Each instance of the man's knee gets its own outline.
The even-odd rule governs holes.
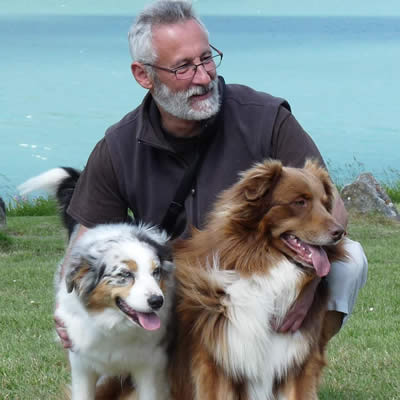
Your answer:
[[[365,285],[367,279],[368,265],[367,259],[363,249],[361,245],[357,242],[346,238],[345,241],[344,246],[348,256],[348,259],[343,262],[347,266],[342,272],[346,274],[348,278],[358,283],[356,286],[360,288]]]

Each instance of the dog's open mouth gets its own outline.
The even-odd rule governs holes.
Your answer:
[[[317,246],[305,243],[295,236],[291,234],[283,234],[281,238],[285,245],[291,249],[295,254],[294,259],[304,265],[314,268],[316,272],[319,277],[324,277],[329,273],[330,269],[330,263],[328,259],[327,255],[325,251],[321,246]]]
[[[130,307],[125,301],[118,297],[116,300],[116,304],[121,311],[128,316],[130,320],[142,327],[143,329],[151,331],[159,329],[161,325],[161,321],[157,314],[153,312],[149,313],[145,313],[137,311]]]

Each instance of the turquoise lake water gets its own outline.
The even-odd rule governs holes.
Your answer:
[[[400,94],[400,17],[223,17],[203,17],[210,33],[210,42],[225,53],[219,72],[228,83],[242,83],[287,99],[295,116],[315,140],[337,181],[344,183],[355,173],[368,170],[381,179],[399,176],[391,170],[400,171]],[[29,177],[59,165],[83,167],[92,148],[104,134],[105,129],[138,105],[145,93],[130,76],[127,34],[132,18],[115,16],[2,16],[0,20],[0,195],[6,198],[15,194],[15,187]]]

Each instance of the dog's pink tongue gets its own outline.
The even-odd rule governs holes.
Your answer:
[[[312,253],[312,257],[313,265],[319,277],[323,277],[325,276],[329,273],[330,269],[330,263],[328,259],[327,255],[325,251],[322,247],[309,245],[309,249]]]
[[[160,318],[154,313],[143,313],[137,312],[138,319],[140,323],[141,326],[145,329],[151,331],[156,330],[160,328],[161,324]]]

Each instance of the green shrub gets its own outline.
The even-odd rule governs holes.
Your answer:
[[[9,202],[6,211],[8,216],[52,216],[58,213],[57,203],[56,203],[55,199],[51,198],[38,197],[33,199],[29,199],[25,197],[16,196]]]
[[[400,203],[400,171],[394,169],[390,169],[386,174],[386,178],[384,181],[383,185],[389,196],[394,203]]]
[[[393,183],[389,186],[385,184],[383,185],[387,193],[391,199],[394,203],[400,203],[400,181]]]

